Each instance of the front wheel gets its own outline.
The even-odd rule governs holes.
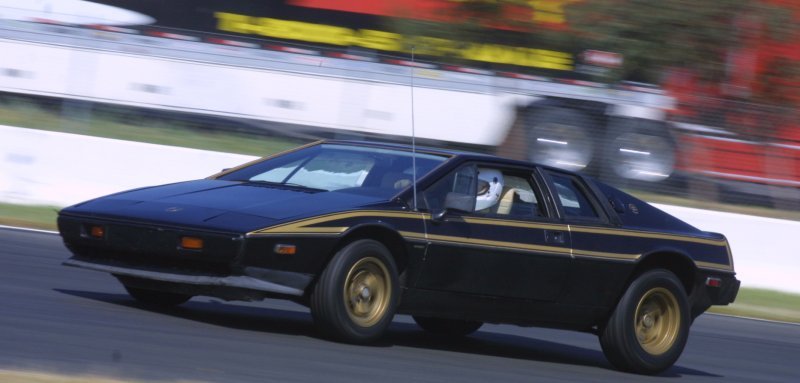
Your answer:
[[[398,300],[398,280],[396,266],[390,253],[384,245],[374,240],[363,239],[352,242],[338,251],[321,275],[312,292],[310,303],[312,316],[315,323],[325,335],[337,340],[350,343],[367,343],[381,336],[392,320]]]
[[[688,337],[691,320],[687,298],[683,287],[677,277],[668,270],[656,269],[644,273],[635,279],[623,296],[600,334],[600,342],[605,355],[612,365],[622,370],[643,374],[655,374],[672,366],[682,353]]]

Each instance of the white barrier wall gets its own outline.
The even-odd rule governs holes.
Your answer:
[[[0,125],[0,201],[13,203],[64,206],[106,194],[138,187],[202,178],[219,171],[251,160],[256,157],[83,136],[11,127]],[[656,206],[703,230],[723,233],[728,237],[733,251],[736,271],[744,286],[769,288],[800,293],[800,284],[795,280],[800,274],[800,255],[795,249],[794,235],[800,234],[800,222],[774,219],[663,205]]]
[[[507,132],[497,127],[510,127],[514,117],[514,106],[520,98],[531,102],[532,97],[493,92],[488,86],[483,92],[437,89],[416,85],[413,96],[409,85],[375,80],[367,81],[331,75],[327,76],[238,66],[218,65],[200,61],[170,59],[161,57],[33,43],[24,41],[0,39],[0,74],[4,71],[15,75],[0,75],[0,90],[10,92],[72,98],[153,108],[238,117],[380,134],[396,135],[400,132],[411,133],[411,100],[414,99],[414,120],[417,137],[444,141],[459,136],[459,141],[472,144],[499,145]],[[314,65],[324,66],[326,58],[313,57]],[[410,76],[397,75],[395,80],[410,82]]]
[[[743,285],[749,287],[762,287],[794,292],[800,292],[800,253],[797,249],[796,235],[800,234],[800,222],[745,215],[666,205],[655,204],[653,205],[685,221],[702,230],[721,233],[728,238],[733,255],[735,269]]]
[[[12,203],[65,206],[100,196],[133,188],[202,178],[251,160],[256,157],[125,141],[12,127],[0,125],[0,201]]]

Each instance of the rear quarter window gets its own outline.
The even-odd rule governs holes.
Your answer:
[[[595,184],[608,200],[612,207],[615,207],[615,212],[624,226],[650,230],[664,230],[666,229],[690,232],[699,232],[699,230],[687,223],[666,213],[642,200],[604,183],[595,181]]]
[[[600,220],[600,215],[595,206],[591,201],[585,189],[581,185],[579,180],[573,176],[555,173],[549,173],[554,189],[556,204],[558,204],[566,218],[590,220]]]

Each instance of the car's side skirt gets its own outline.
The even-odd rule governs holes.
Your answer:
[[[471,320],[489,323],[505,323],[526,326],[534,326],[559,328],[588,331],[607,316],[608,308],[591,306],[568,305],[551,302],[500,298],[422,289],[409,288],[404,290],[398,313],[404,314],[447,318],[461,320]]]

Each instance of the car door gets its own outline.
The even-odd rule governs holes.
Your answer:
[[[638,257],[636,245],[637,241],[623,235],[609,214],[611,205],[604,209],[598,192],[593,192],[590,184],[580,177],[574,174],[548,169],[542,173],[552,194],[555,206],[564,223],[569,224],[571,235],[571,243],[573,262],[566,286],[560,298],[560,302],[571,305],[588,306],[602,306],[610,304],[609,297],[615,297],[627,281]]]
[[[472,178],[476,179],[472,209],[455,212],[447,211],[442,218],[429,220],[426,227],[430,245],[416,287],[450,292],[546,301],[555,300],[562,288],[568,274],[571,260],[569,232],[567,226],[558,222],[544,198],[541,179],[536,175],[533,168],[506,168],[494,165],[475,163],[468,168],[477,173]],[[496,181],[502,185],[495,184],[496,199],[486,200],[478,189],[481,183]],[[434,206],[430,213],[435,216],[438,211]]]
[[[428,259],[454,260],[449,255],[461,253],[465,242],[472,234],[470,225],[464,219],[474,205],[476,185],[476,169],[474,164],[466,164],[449,173],[421,192],[421,207],[429,213],[426,223],[425,234],[427,245],[421,268],[425,272],[425,265]],[[417,280],[416,287],[429,288],[440,285],[450,285],[447,274],[443,279]],[[452,205],[454,200],[460,200],[461,208],[445,208],[446,202]],[[445,213],[446,209],[446,213],[439,217],[433,217],[437,214]]]

